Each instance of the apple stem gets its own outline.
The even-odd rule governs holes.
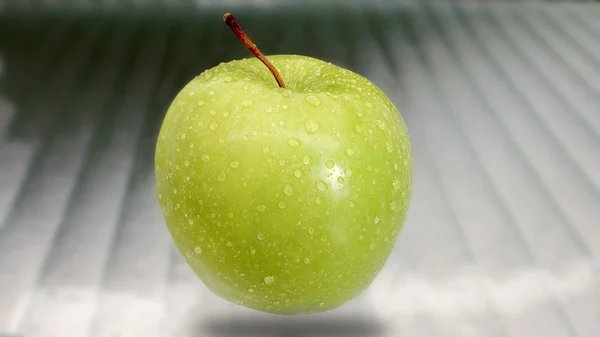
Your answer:
[[[231,13],[226,13],[223,18],[225,22],[242,43],[247,47],[249,51],[263,63],[269,70],[273,75],[278,84],[280,88],[285,88],[285,85],[281,76],[277,70],[273,65],[256,46],[242,29],[238,22],[235,18]]]

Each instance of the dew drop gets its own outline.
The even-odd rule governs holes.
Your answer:
[[[230,163],[230,167],[233,168],[238,168],[239,166],[239,162],[235,161],[234,161]]]
[[[305,264],[309,264],[310,263],[310,259],[309,258],[305,258],[304,261]]]
[[[320,191],[324,191],[327,190],[328,187],[326,183],[320,180],[316,182],[316,186]]]
[[[232,213],[228,213],[227,217],[230,219],[234,218],[234,214]]]
[[[397,201],[392,201],[390,204],[390,208],[393,212],[394,211],[398,209],[398,205]]]
[[[317,107],[321,105],[321,98],[320,100],[317,96],[311,95],[309,95],[305,97],[305,100],[311,105]]]
[[[401,187],[401,181],[396,177],[395,177],[392,184],[393,184],[394,191],[395,190],[399,190]]]
[[[218,128],[218,124],[216,123],[211,123],[210,128],[209,126],[210,130],[216,130]]]
[[[214,109],[211,109],[209,113],[213,116],[215,116],[217,113],[218,112]]]
[[[394,149],[394,146],[392,144],[388,143],[386,145],[386,150],[388,153],[392,153]]]
[[[197,102],[197,106],[202,106],[206,104],[206,102],[202,100],[198,100]]]
[[[333,169],[335,166],[335,162],[332,160],[328,160],[326,163],[326,167],[330,169]]]
[[[319,197],[318,196],[315,200],[316,204],[318,205],[322,204],[322,199]]]
[[[320,302],[319,305],[320,307],[324,307],[324,302]]]
[[[222,80],[226,83],[230,83],[232,81],[232,77],[228,76],[226,77]]]
[[[261,233],[260,233],[258,234],[257,235],[257,239],[262,241],[263,239],[264,241],[265,235]]]
[[[232,242],[228,241],[226,244],[227,247],[232,247],[233,243],[232,245]]]
[[[254,105],[254,101],[252,100],[245,100],[241,102],[241,105],[245,107],[248,107]]]
[[[375,217],[374,219],[374,223],[377,224],[380,222],[380,218],[379,217]]]
[[[257,254],[256,253],[256,250],[253,249],[249,252],[253,255]]]
[[[354,149],[350,148],[348,148],[345,150],[345,154],[349,156],[353,156],[355,153]]]
[[[193,255],[189,252],[186,252],[186,256],[188,259],[192,258]]]
[[[271,276],[266,276],[265,278],[264,276],[264,281],[267,285],[271,285],[275,283],[275,277]]]
[[[184,164],[187,168],[190,164],[189,161],[186,160],[184,163]]]
[[[367,108],[372,108],[372,104],[370,102],[366,102],[365,105]]]
[[[261,205],[257,206],[257,211],[262,212],[264,212],[266,210],[266,206],[264,205]]]
[[[385,123],[383,121],[379,120],[378,119],[375,123],[377,127],[381,130],[384,130],[385,128]]]
[[[194,148],[195,144],[194,146],[194,143],[190,143],[189,146],[190,148]]]
[[[289,196],[292,196],[294,193],[293,188],[288,184],[286,184],[284,188],[284,193]]]
[[[268,107],[264,110],[268,113],[271,113],[272,112],[272,108],[270,107]]]
[[[297,147],[301,145],[301,141],[295,138],[291,138],[288,140],[288,144],[293,147]]]
[[[310,163],[310,158],[308,156],[304,156],[303,158],[303,162],[305,165],[309,165]]]
[[[203,160],[201,161],[208,162],[210,159],[209,155],[205,154],[203,154],[201,158]]]
[[[359,133],[363,131],[364,130],[362,126],[358,125],[356,125],[353,127],[354,131]]]
[[[369,246],[369,249],[372,250],[376,248],[376,244],[375,243],[371,243]]]
[[[222,114],[224,118],[229,118],[230,116],[230,112],[228,111],[224,111]]]
[[[285,160],[281,159],[280,161],[279,159],[279,163],[281,166],[285,165],[286,161],[285,163]]]
[[[268,153],[270,150],[271,149],[267,146],[266,145],[263,149],[263,153]]]
[[[188,224],[192,225],[194,222],[194,220],[192,219],[188,219]]]
[[[226,174],[224,173],[222,173],[218,175],[217,178],[220,181],[224,181],[226,178]]]
[[[185,134],[181,134],[180,138],[182,139],[186,139],[186,135]]]
[[[197,247],[194,248],[194,252],[197,254],[201,254],[202,253],[202,249],[201,248],[197,246]]]
[[[279,202],[278,205],[278,206],[280,209],[284,209],[286,206],[287,205],[283,202]]]
[[[319,122],[313,119],[308,119],[305,123],[305,129],[308,134],[313,134],[317,132],[320,128],[320,126]]]
[[[174,195],[175,194],[179,193],[178,192],[178,191],[175,187],[173,190]]]
[[[281,127],[285,126],[285,121],[284,120],[280,120],[279,122],[279,126],[281,126]]]
[[[340,184],[343,184],[344,182],[344,178],[340,176],[337,178],[337,182]]]
[[[407,167],[408,165],[408,161],[409,160],[405,159],[403,161],[404,166]]]
[[[300,178],[302,175],[302,171],[298,169],[296,171],[295,169],[294,175],[295,177]]]
[[[354,202],[350,201],[349,203],[349,207],[352,208],[355,206]]]
[[[287,110],[288,106],[284,104],[282,107],[283,110]]]
[[[311,235],[315,234],[314,233],[314,228],[310,227],[308,229],[308,233]]]

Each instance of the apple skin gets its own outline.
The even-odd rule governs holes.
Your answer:
[[[289,315],[321,312],[333,309],[356,297],[367,288],[386,262],[402,229],[411,196],[412,178],[412,161],[408,133],[400,114],[384,93],[368,80],[348,70],[310,57],[294,55],[277,55],[268,57],[285,81],[286,89],[278,87],[272,74],[257,58],[250,58],[223,63],[204,72],[189,82],[174,99],[163,121],[156,146],[155,167],[158,198],[166,224],[178,249],[189,265],[207,287],[223,299],[263,312]]]

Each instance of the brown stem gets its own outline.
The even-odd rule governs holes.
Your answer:
[[[262,53],[251,40],[248,36],[242,29],[238,22],[231,13],[226,13],[223,18],[225,22],[243,44],[247,47],[249,51],[261,61],[269,70],[275,78],[280,88],[285,88],[285,85],[281,76],[277,70],[272,64]]]

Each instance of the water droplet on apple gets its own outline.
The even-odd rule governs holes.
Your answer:
[[[377,127],[381,130],[384,130],[385,128],[385,123],[383,121],[379,120],[378,119],[375,123]]]
[[[195,144],[194,146],[194,143],[190,143],[189,146],[190,148],[194,148]]]
[[[375,243],[371,243],[369,246],[369,249],[372,250],[376,248],[376,244]]]
[[[249,289],[248,290],[249,293],[253,293],[255,291],[251,288]]]
[[[349,203],[349,207],[352,208],[355,206],[354,202],[350,201]]]
[[[393,186],[394,190],[399,190],[401,187],[401,180],[400,182],[399,178],[395,177],[393,181]]]
[[[405,159],[403,161],[404,166],[407,167],[408,165],[408,161],[409,160]]]
[[[355,152],[352,148],[348,148],[345,150],[345,154],[349,156],[351,156],[355,154]]]
[[[238,168],[240,164],[238,163],[240,162],[234,161],[230,163],[230,167],[236,169],[234,168]]]
[[[309,264],[310,263],[310,259],[309,258],[305,258],[304,261],[305,264]]]
[[[363,131],[363,127],[359,125],[356,125],[353,127],[354,131],[359,133]]]
[[[397,170],[398,170],[399,166],[397,162],[394,162],[393,165],[394,169]]]
[[[184,163],[184,164],[186,167],[190,165],[189,161],[186,160]]]
[[[226,244],[227,247],[232,247],[233,243],[232,245],[232,242],[228,241]]]
[[[290,138],[288,141],[288,144],[293,147],[297,147],[301,145],[301,141],[298,139],[294,138]]]
[[[187,252],[186,253],[186,257],[189,259],[191,259],[193,255],[191,254],[193,253]]]
[[[264,281],[267,285],[271,285],[275,283],[275,277],[273,276],[266,276],[265,278],[264,276]]]
[[[285,160],[281,159],[280,161],[279,159],[279,163],[281,166],[285,165],[286,161],[285,163]]]
[[[222,80],[226,83],[230,83],[232,81],[232,77],[228,76],[226,77]]]
[[[295,169],[294,175],[295,177],[300,178],[302,175],[302,171],[301,171],[297,169],[296,171]]]
[[[194,222],[194,220],[192,219],[188,219],[188,224],[192,225]]]
[[[308,233],[311,235],[313,235],[315,230],[313,229],[315,228],[309,227],[308,229]]]
[[[211,123],[210,128],[209,126],[210,130],[215,130],[217,129],[219,125],[216,123]]]
[[[198,100],[197,102],[197,106],[202,106],[206,104],[206,102],[202,100]]]
[[[322,204],[322,199],[319,197],[318,196],[315,200],[316,204],[318,205]]]
[[[332,160],[328,160],[326,163],[326,167],[330,169],[333,169],[335,166],[335,162]]]
[[[388,153],[392,153],[394,149],[394,146],[390,143],[388,143],[384,146],[386,146],[386,150]]]
[[[291,196],[294,194],[293,189],[289,184],[286,184],[284,188],[284,192],[286,195]]]
[[[266,145],[263,149],[263,153],[268,153],[270,150],[271,149],[267,146]]]
[[[305,165],[309,165],[310,163],[310,158],[308,156],[304,156],[303,158],[303,162]]]
[[[182,139],[186,139],[186,134],[181,134],[180,138]]]
[[[220,181],[224,181],[226,178],[226,174],[224,173],[222,173],[218,175],[217,178]]]
[[[287,110],[288,108],[288,107],[285,103],[282,107],[283,110]]]
[[[253,249],[249,252],[253,255],[257,254],[256,253],[256,250]]]
[[[287,205],[283,202],[279,202],[278,205],[280,209],[284,209],[286,206]]]
[[[380,218],[376,216],[374,219],[374,223],[377,224],[380,222]]]
[[[230,116],[230,112],[228,111],[224,111],[222,114],[224,118],[229,118]]]
[[[398,203],[396,201],[392,201],[390,204],[390,208],[393,212],[394,211],[398,209]]]
[[[178,191],[175,187],[173,190],[174,195],[175,194],[179,193],[178,192]]]
[[[260,233],[258,234],[257,235],[257,239],[262,241],[263,239],[264,241],[265,235],[261,233]]]
[[[309,95],[305,97],[305,100],[311,105],[317,107],[321,105],[321,99],[314,95]]]
[[[266,110],[267,113],[271,113],[272,112],[272,108],[271,107],[267,107]]]
[[[241,103],[242,106],[247,107],[254,105],[254,101],[252,100],[243,100]]]
[[[211,109],[209,113],[213,116],[215,116],[217,113],[218,112],[214,109]]]
[[[163,197],[161,193],[158,194],[159,199],[162,199]]]
[[[316,182],[316,186],[320,191],[324,191],[327,190],[328,187],[326,183],[320,180]]]
[[[210,158],[209,155],[205,154],[204,153],[201,157],[202,161],[207,162],[211,159]]]
[[[265,211],[267,207],[264,205],[261,205],[257,206],[257,211],[262,212],[264,212]]]
[[[313,134],[317,132],[320,128],[320,126],[319,122],[313,119],[307,119],[305,123],[305,131],[309,134]]]
[[[337,182],[340,184],[343,184],[345,180],[344,179],[344,178],[340,176],[337,178]]]
[[[372,108],[372,104],[370,102],[366,102],[365,105],[367,108]]]

